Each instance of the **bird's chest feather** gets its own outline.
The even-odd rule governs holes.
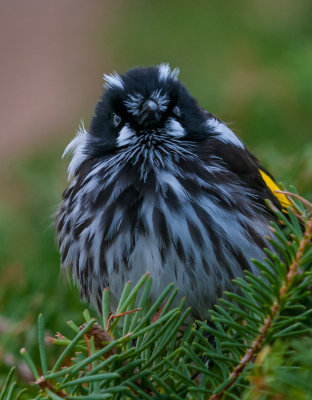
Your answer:
[[[117,299],[125,282],[129,280],[135,281],[147,271],[153,276],[155,291],[171,282],[175,282],[180,288],[181,294],[187,295],[190,301],[194,301],[190,289],[202,293],[202,302],[206,307],[209,295],[209,286],[214,293],[221,293],[234,276],[241,276],[241,265],[248,266],[250,257],[261,257],[262,250],[259,246],[250,244],[252,229],[260,236],[267,233],[266,221],[258,218],[250,203],[239,187],[221,180],[213,182],[213,168],[208,172],[212,175],[209,179],[205,171],[195,173],[177,168],[174,172],[168,169],[161,169],[149,174],[149,179],[142,180],[135,169],[119,171],[112,170],[108,173],[98,166],[80,182],[74,182],[65,195],[59,218],[59,237],[64,266],[69,265],[73,275],[80,282],[83,295],[88,296],[88,292],[96,295],[108,284]],[[240,203],[245,212],[233,206]]]

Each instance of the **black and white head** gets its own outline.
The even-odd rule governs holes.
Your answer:
[[[122,75],[115,73],[108,75],[104,75],[105,82],[103,95],[98,103],[88,132],[82,129],[68,147],[65,152],[73,151],[74,156],[69,168],[70,176],[74,175],[77,168],[83,161],[84,157],[102,157],[122,154],[122,160],[144,165],[144,178],[149,167],[158,167],[168,162],[174,157],[190,157],[190,148],[191,144],[207,137],[207,112],[203,111],[195,100],[177,78],[180,70],[176,69],[171,70],[168,64],[162,64],[156,67],[134,68]]]
[[[75,175],[76,171],[86,159],[95,159],[100,157],[117,156],[111,161],[115,164],[124,164],[128,162],[134,165],[141,165],[141,178],[146,179],[149,170],[164,166],[168,168],[173,160],[186,159],[191,160],[194,155],[193,146],[208,138],[215,138],[219,142],[231,144],[240,149],[244,148],[243,144],[227,126],[211,114],[201,108],[195,99],[189,93],[182,83],[177,78],[180,71],[176,68],[171,70],[168,64],[160,64],[159,66],[134,68],[122,75],[115,72],[109,75],[104,75],[104,92],[96,106],[95,113],[88,131],[82,126],[76,137],[67,147],[64,154],[72,152],[73,157],[68,169],[70,178]]]
[[[173,138],[186,140],[194,132],[198,133],[201,129],[198,125],[204,122],[204,118],[196,101],[187,91],[183,85],[177,79],[179,70],[175,69],[171,71],[168,64],[162,64],[158,67],[134,68],[121,76],[115,73],[111,75],[104,75],[106,90],[97,106],[91,126],[90,133],[96,136],[105,136],[107,140],[107,151],[133,144],[139,139],[143,141],[152,135],[163,134],[169,139]]]

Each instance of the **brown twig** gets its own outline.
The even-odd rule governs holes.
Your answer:
[[[94,344],[96,349],[101,349],[106,346],[109,342],[113,341],[113,339],[109,334],[109,333],[102,328],[98,323],[94,323],[90,330],[86,332],[85,336],[89,338],[93,337],[94,339]]]
[[[87,346],[88,352],[88,353],[89,358],[92,354],[92,352],[89,338],[86,334],[83,336]],[[91,362],[88,366],[88,371],[91,372],[92,370],[92,366]]]
[[[301,196],[295,193],[290,192],[281,190],[275,190],[276,193],[280,193],[290,197],[291,199],[292,197],[298,199],[303,204],[310,210],[312,210],[312,204],[307,200]]]
[[[36,384],[42,389],[48,389],[52,392],[56,394],[58,396],[62,398],[66,398],[66,393],[65,393],[61,390],[56,390],[52,384],[49,381],[45,380],[44,376],[42,376],[33,383]]]
[[[151,322],[153,323],[157,321],[158,320],[160,316],[163,311],[164,308],[168,301],[168,298],[167,298],[157,313],[156,313]]]
[[[106,323],[107,329],[108,331],[109,329],[111,324],[114,319],[117,318],[130,314],[134,312],[141,311],[141,308],[137,308],[132,310],[127,311],[117,314],[110,314],[108,318]]]
[[[300,262],[306,247],[310,243],[312,235],[312,215],[306,225],[306,229],[300,243],[295,259],[292,263],[287,274],[286,279],[282,286],[281,285],[279,300],[276,298],[271,307],[271,315],[266,318],[260,329],[260,332],[252,344],[250,348],[248,348],[238,364],[230,374],[228,378],[231,380],[221,391],[210,396],[209,400],[220,400],[223,395],[236,381],[248,363],[252,361],[257,352],[261,346],[265,338],[267,333],[271,326],[281,307],[281,303],[292,283],[295,276],[300,273]]]

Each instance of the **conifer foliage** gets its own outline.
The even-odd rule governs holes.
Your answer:
[[[234,281],[239,289],[233,293],[227,293],[210,312],[210,321],[189,322],[189,309],[184,308],[184,299],[178,304],[174,301],[179,291],[170,284],[153,305],[148,298],[153,279],[146,273],[134,287],[129,281],[124,288],[115,316],[109,313],[109,288],[104,291],[102,305],[102,321],[90,317],[89,311],[84,311],[84,322],[80,327],[72,321],[67,323],[72,329],[72,337],[66,337],[59,333],[53,338],[46,338],[43,317],[38,317],[38,346],[41,363],[40,368],[34,364],[26,349],[20,351],[35,377],[31,388],[21,389],[14,381],[14,368],[9,374],[0,394],[0,400],[25,399],[77,399],[86,400],[109,399],[207,399],[211,400],[232,399],[310,399],[312,391],[312,303],[310,298],[312,283],[312,205],[294,193],[287,193],[293,205],[287,216],[273,208],[279,222],[272,223],[271,249],[266,251],[267,256],[264,262],[254,261],[261,271],[261,275],[255,276],[246,271],[245,279],[239,278]],[[47,358],[45,348],[47,339],[62,350],[53,365]]]

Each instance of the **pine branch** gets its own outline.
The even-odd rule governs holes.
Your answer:
[[[296,257],[290,267],[285,280],[280,290],[279,296],[272,305],[270,315],[265,319],[264,323],[260,328],[260,333],[253,342],[251,347],[247,349],[244,355],[241,359],[239,363],[230,374],[228,378],[229,382],[221,391],[216,394],[214,394],[208,399],[213,400],[220,400],[225,392],[237,381],[247,364],[252,361],[259,350],[274,320],[278,314],[281,308],[281,305],[287,295],[287,293],[293,282],[295,276],[301,274],[300,265],[304,252],[311,241],[312,233],[312,215],[306,224],[305,231],[303,236],[300,242]]]
[[[272,346],[266,345],[258,354],[255,363],[255,368],[252,375],[249,378],[250,383],[249,387],[245,389],[241,398],[245,400],[256,399],[266,400],[279,399],[288,400],[286,399],[307,400],[311,398],[312,388],[312,342],[311,338],[306,338],[301,341],[293,340],[285,342],[279,340]]]

